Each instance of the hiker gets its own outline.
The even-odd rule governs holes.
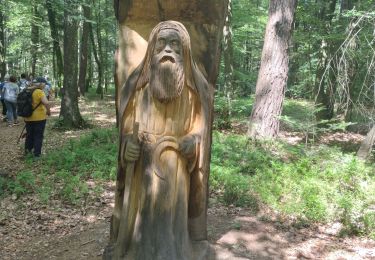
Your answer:
[[[27,86],[28,84],[29,86],[29,82],[28,81],[25,73],[22,73],[21,76],[19,83],[19,87],[20,91],[24,90]]]
[[[7,73],[4,77],[4,82],[0,83],[0,98],[2,105],[2,109],[3,121],[6,122],[7,120],[6,114],[7,114],[6,106],[5,104],[3,92],[3,88],[6,82],[7,83],[9,80],[9,76]]]
[[[47,116],[51,115],[50,114],[50,105],[47,99],[43,90],[46,84],[35,79],[32,84],[27,88],[33,90],[32,97],[32,103],[33,111],[31,116],[24,118],[26,125],[25,153],[32,153],[36,157],[40,157],[41,153],[42,146]]]
[[[4,84],[2,92],[3,92],[5,105],[6,105],[8,126],[11,127],[18,124],[17,115],[17,97],[19,92],[19,88],[17,82],[17,78],[13,75],[9,77],[9,81]]]

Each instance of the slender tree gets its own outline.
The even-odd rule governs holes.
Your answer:
[[[39,45],[40,47],[39,38],[39,22],[40,16],[38,10],[38,3],[34,1],[33,6],[33,16],[31,22],[31,73],[34,77],[36,73],[36,68],[38,57]]]
[[[46,0],[46,7],[48,15],[48,18],[50,26],[51,35],[53,43],[53,57],[54,61],[53,63],[55,70],[55,74],[58,86],[61,87],[61,83],[63,72],[63,60],[60,45],[60,40],[57,24],[55,11],[53,7],[53,0]]]
[[[88,20],[92,19],[91,18],[91,9],[89,5],[90,4],[84,3],[82,6],[84,19],[83,22],[82,35],[80,43],[80,60],[78,87],[81,95],[85,96],[84,95],[86,91],[86,79],[87,71],[88,53],[89,55],[88,47],[89,43],[90,25]]]
[[[80,113],[78,105],[78,94],[77,81],[78,65],[77,67],[78,59],[78,38],[77,34],[78,28],[77,12],[78,6],[77,0],[65,0],[64,13],[64,82],[64,92],[61,103],[61,110],[60,115],[62,119],[61,123],[64,127],[73,128],[79,128],[84,125],[84,121]]]
[[[94,28],[90,27],[92,28],[91,33],[91,39],[95,61],[97,65],[98,79],[98,83],[96,93],[100,95],[102,100],[103,98],[103,73],[102,52],[102,42],[100,29],[101,27],[101,16],[100,12],[96,12],[96,19],[97,23],[96,24],[95,31],[94,33]],[[92,2],[94,8],[96,7],[95,2],[94,0]],[[100,5],[100,1],[97,3],[99,4],[98,9],[99,10],[101,9]],[[95,33],[96,31],[96,35],[97,45],[95,42]]]
[[[233,82],[232,84],[233,78],[234,69],[233,62],[233,54],[232,31],[232,2],[233,1],[229,0],[228,3],[227,17],[226,18],[223,31],[223,36],[224,42],[223,41],[224,66],[224,93],[226,100],[226,107],[223,116],[226,118],[222,121],[225,122],[225,128],[230,128],[231,126],[230,120],[231,114],[231,104],[233,92]]]
[[[262,51],[261,66],[259,71],[256,89],[256,96],[249,122],[248,136],[254,138],[273,138],[277,136],[279,129],[279,117],[281,114],[288,73],[288,48],[297,0],[286,0],[284,1],[270,0],[269,5],[269,18],[266,29],[264,45]]]

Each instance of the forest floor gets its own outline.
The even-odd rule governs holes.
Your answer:
[[[113,208],[114,182],[107,182],[104,190],[100,196],[92,197],[78,205],[69,205],[60,201],[50,200],[47,205],[39,202],[37,196],[31,195],[20,197],[12,195],[0,199],[0,259],[5,260],[33,259],[37,260],[52,259],[101,259],[104,248],[108,240],[109,232],[109,221]],[[249,209],[231,206],[227,207],[219,203],[212,195],[208,212],[208,237],[211,247],[211,259],[370,259],[375,259],[375,241],[366,238],[356,237],[339,237],[340,223],[335,223],[320,225],[296,226],[288,220],[282,219],[268,209],[263,209],[255,214]],[[0,176],[7,177],[13,176],[25,167],[23,156],[23,140],[17,145],[17,140],[22,130],[23,124],[9,128],[5,122],[0,122],[0,152],[1,156],[0,171]],[[80,104],[81,113],[91,119],[92,123],[98,127],[112,127],[115,123],[114,102],[108,98],[103,101],[88,104],[84,103]],[[58,148],[70,138],[77,138],[91,129],[62,132],[58,132],[52,129],[52,122],[58,117],[59,106],[57,100],[53,109],[52,119],[48,120],[43,149],[45,153]],[[363,137],[359,135],[348,134],[343,136],[326,138],[339,139],[348,143],[359,142]],[[283,133],[284,138],[293,138],[287,133]]]

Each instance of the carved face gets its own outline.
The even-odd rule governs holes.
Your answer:
[[[179,36],[177,31],[173,29],[164,29],[159,32],[156,43],[154,51],[154,55],[158,58],[160,62],[165,62],[169,61],[173,63],[179,62],[183,62],[183,57],[181,55],[182,50],[182,46],[180,36]]]
[[[184,84],[183,60],[181,39],[177,31],[173,29],[163,29],[158,33],[151,64],[151,69],[150,86],[153,96],[161,102],[165,103],[177,98],[181,94]]]

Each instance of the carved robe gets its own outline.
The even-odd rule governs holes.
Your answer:
[[[187,135],[192,135],[196,142],[196,147],[199,147],[199,136],[201,124],[200,108],[196,94],[192,90],[185,86],[181,94],[177,99],[165,104],[160,102],[152,97],[150,90],[148,86],[136,91],[133,99],[129,104],[125,111],[124,133],[127,136],[132,134],[133,122],[139,122],[139,137],[141,141],[141,156],[136,164],[129,208],[132,210],[130,221],[134,222],[133,233],[128,252],[130,259],[191,259],[190,254],[192,250],[188,230],[188,206],[191,174],[196,165],[199,149],[197,149],[193,158],[186,158],[179,153],[178,140]],[[146,247],[152,247],[156,250],[142,250]]]

